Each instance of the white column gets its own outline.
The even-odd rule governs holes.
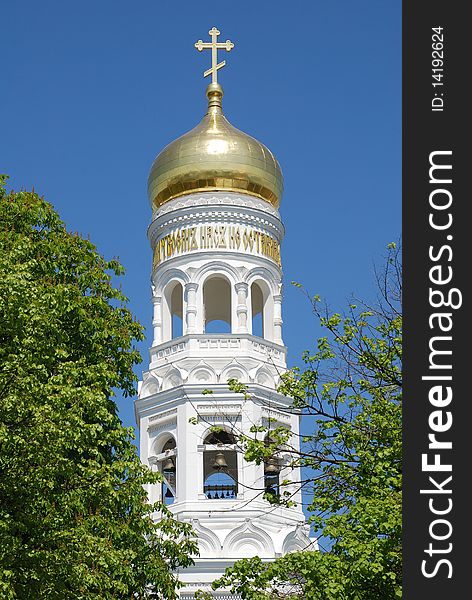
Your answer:
[[[273,341],[278,344],[283,345],[282,334],[282,326],[283,322],[282,317],[282,294],[278,294],[273,296],[274,306],[273,324],[274,332],[274,336]]]
[[[235,285],[235,289],[237,293],[237,305],[236,309],[238,322],[237,327],[237,333],[248,333],[248,311],[247,302],[248,288],[248,284],[244,282],[240,282]]]
[[[160,482],[155,484],[147,484],[149,502],[152,503],[161,500],[161,493],[162,485]],[[159,470],[155,457],[149,457],[148,461],[150,468],[152,472],[158,472]]]
[[[185,325],[185,330],[184,334],[189,334],[196,333],[196,326],[197,304],[197,295],[198,283],[190,282],[185,285],[186,302]]]
[[[153,318],[152,322],[153,330],[153,341],[152,345],[155,346],[162,343],[162,297],[153,294],[152,298],[153,310]]]

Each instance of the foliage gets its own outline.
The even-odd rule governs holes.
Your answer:
[[[142,329],[125,306],[126,298],[111,284],[111,276],[124,273],[117,260],[104,261],[90,241],[68,232],[51,205],[32,192],[6,193],[3,176],[0,191],[0,597],[7,599],[83,599],[176,598],[176,579],[171,570],[192,563],[190,555],[197,550],[188,525],[177,522],[163,505],[148,506],[144,484],[156,484],[160,477],[141,464],[132,441],[132,430],[123,427],[118,417],[113,390],[119,390],[126,396],[133,394],[135,381],[133,366],[141,360],[133,343],[142,338]],[[156,525],[150,517],[155,510],[160,510],[162,518]]]
[[[330,600],[390,600],[401,595],[401,490],[402,484],[401,391],[402,321],[400,309],[401,295],[401,269],[398,247],[390,243],[384,272],[376,275],[380,296],[374,307],[361,303],[351,303],[346,314],[331,313],[318,296],[309,297],[315,314],[328,334],[317,341],[316,351],[303,354],[304,369],[294,368],[283,375],[279,391],[293,399],[292,408],[300,411],[311,424],[311,432],[303,437],[300,451],[295,444],[291,447],[292,465],[304,467],[307,477],[302,483],[306,490],[310,485],[310,520],[327,541],[321,552],[308,551],[289,554],[265,564],[258,557],[237,562],[213,587],[229,587],[246,599],[279,598],[304,598]],[[267,434],[268,428],[255,426],[252,436],[240,436],[246,450],[246,459],[260,462],[277,453],[277,449],[291,443],[285,427],[270,429],[270,443],[264,443],[260,436]],[[290,500],[282,494],[273,501],[290,506]]]

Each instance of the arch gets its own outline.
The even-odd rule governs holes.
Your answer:
[[[251,330],[253,334],[268,340],[273,341],[274,337],[273,327],[274,313],[274,305],[273,296],[269,284],[263,279],[257,278],[252,281],[250,287],[251,307]]]
[[[283,554],[298,551],[302,551],[307,549],[311,545],[315,544],[315,547],[311,549],[318,549],[317,546],[316,540],[310,539],[308,534],[309,532],[309,527],[302,525],[291,531],[287,534],[283,542],[282,550]]]
[[[167,505],[172,504],[175,500],[177,492],[176,485],[177,480],[176,439],[170,432],[164,432],[154,441],[153,446],[155,453],[161,457],[157,465],[159,471],[163,477],[160,486],[159,495],[162,502]]]
[[[254,382],[266,387],[274,388],[274,377],[272,373],[268,369],[261,365],[257,370],[254,376]]]
[[[176,441],[174,437],[175,436],[170,435],[167,441],[163,444],[162,451],[162,452],[166,452],[170,450],[175,450],[176,448]]]
[[[236,312],[234,308],[236,305],[234,295],[235,295],[234,286],[236,282],[240,280],[241,274],[237,268],[226,262],[219,260],[215,260],[206,263],[192,273],[192,282],[198,285],[197,300],[197,328],[200,333],[205,333],[205,320],[204,286],[209,279],[215,277],[221,277],[226,278],[230,285],[230,318],[229,320],[230,326],[225,322],[223,330],[215,333],[226,333],[234,331],[236,322]],[[213,333],[216,325],[214,321],[214,325],[207,329],[206,333]]]
[[[162,291],[172,280],[179,281],[184,288],[186,286],[184,285],[190,281],[189,275],[185,272],[179,269],[175,268],[170,269],[162,270],[162,272],[158,272],[156,277],[153,281],[154,289],[154,293],[158,295],[163,293]]]
[[[200,557],[207,558],[214,558],[220,555],[221,547],[221,543],[217,535],[211,530],[200,523],[198,519],[192,519],[192,526],[197,535],[200,553]]]
[[[220,261],[211,261],[211,262],[204,264],[193,276],[192,280],[201,285],[209,276],[217,275],[226,276],[232,286],[240,279],[240,274],[236,268],[226,262]]]
[[[208,276],[203,284],[204,330],[207,333],[231,333],[232,329],[232,293],[231,284],[226,276],[219,274]]]
[[[239,362],[233,360],[231,363],[225,366],[221,374],[220,379],[221,383],[226,383],[228,379],[232,378],[242,382],[246,382],[250,379],[246,368],[242,366]]]
[[[165,287],[163,291],[162,322],[162,333],[164,342],[183,335],[183,286],[181,280],[173,279]]]
[[[188,383],[205,383],[207,384],[212,383],[216,383],[217,377],[215,372],[213,368],[205,364],[199,364],[191,371],[188,377]]]
[[[181,372],[175,367],[170,367],[165,374],[163,378],[163,382],[162,387],[163,390],[170,389],[182,385],[183,381]]]
[[[151,455],[158,455],[164,452],[164,447],[169,441],[173,441],[175,448],[176,446],[176,438],[174,434],[168,431],[164,431],[158,435],[155,439],[152,444],[152,448]]]
[[[269,294],[274,295],[280,293],[280,287],[281,283],[280,274],[276,274],[270,269],[262,266],[258,266],[251,269],[247,272],[243,278],[243,281],[248,284],[249,288],[255,281],[261,281],[265,283],[268,287]]]
[[[223,555],[231,557],[244,558],[256,556],[263,558],[274,557],[274,547],[271,537],[261,528],[255,525],[247,518],[242,525],[228,534],[223,545]]]
[[[207,445],[232,445],[236,444],[236,439],[234,435],[228,427],[223,426],[219,426],[216,428],[212,426],[205,433],[203,437],[203,443]]]
[[[170,298],[171,327],[171,339],[182,336],[183,334],[183,285],[178,281],[173,288]]]
[[[260,337],[264,337],[264,297],[260,285],[255,281],[251,286],[251,306],[252,328],[252,334]]]
[[[143,384],[140,393],[140,399],[145,397],[150,396],[160,391],[160,384],[158,379],[153,375],[151,373]]]

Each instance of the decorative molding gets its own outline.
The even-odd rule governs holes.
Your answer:
[[[273,556],[275,552],[273,542],[269,534],[261,528],[257,526],[250,519],[246,519],[243,523],[228,534],[224,542],[222,551],[224,556],[240,558],[245,557],[247,552],[251,556],[253,552],[262,558],[266,557]]]
[[[173,421],[169,421],[162,423],[158,423],[148,426],[147,430],[149,434],[154,433],[175,427],[177,426],[177,420],[171,420]]]
[[[296,551],[302,551],[308,549],[309,546],[315,546],[310,549],[318,550],[318,544],[316,538],[312,540],[309,536],[310,527],[307,523],[302,525],[298,525],[295,530],[290,531],[285,537],[282,548],[283,554]]]
[[[205,193],[189,194],[183,197],[177,198],[163,205],[156,210],[152,218],[156,219],[173,211],[191,207],[214,206],[226,205],[251,208],[265,212],[281,219],[277,209],[268,203],[253,196],[238,194],[230,195],[224,193]]]
[[[172,416],[177,414],[177,409],[173,409],[162,413],[149,417],[149,422],[162,420],[167,420],[172,417]]]
[[[161,359],[175,354],[183,351],[187,349],[188,341],[181,341],[162,348],[156,351],[155,356],[156,359]]]
[[[206,556],[207,554],[213,558],[219,556],[222,546],[221,542],[217,535],[211,530],[200,523],[199,519],[192,519],[191,521],[193,529],[197,533],[201,558]]]
[[[277,357],[281,355],[281,352],[279,350],[268,345],[255,340],[250,340],[250,342],[255,351],[258,352],[265,354],[272,355]]]
[[[279,227],[272,222],[255,215],[241,212],[217,211],[213,212],[195,212],[189,213],[165,220],[158,224],[157,219],[153,221],[150,227],[151,241],[154,241],[155,237],[164,229],[175,227],[184,227],[187,223],[198,224],[212,222],[254,226],[272,230],[277,237],[281,238],[282,234],[281,227]]]
[[[214,412],[216,408],[222,411],[238,411],[242,409],[242,404],[224,404],[215,400],[215,404],[196,405],[196,407],[198,412],[210,411]]]
[[[205,364],[201,364],[202,362],[193,367],[189,374],[188,379],[189,383],[200,383],[205,384],[216,383],[217,379],[217,375],[214,368]],[[205,373],[206,377],[202,377]]]
[[[262,407],[262,414],[263,418],[272,419],[276,418],[280,421],[286,421],[290,422],[292,417],[292,415],[283,413],[274,409],[269,409],[265,407]]]
[[[229,415],[223,414],[225,415],[219,414],[209,415],[205,414],[205,420],[211,422],[232,422],[230,423],[242,421],[242,419],[241,415],[227,414]]]
[[[200,348],[209,349],[240,349],[241,345],[241,339],[235,338],[225,338],[207,338],[197,340]]]
[[[161,386],[159,381],[156,376],[152,375],[153,376],[148,376],[141,386],[139,392],[139,398],[143,398],[154,395],[159,392]]]

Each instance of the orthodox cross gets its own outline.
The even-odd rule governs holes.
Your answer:
[[[215,26],[209,31],[212,41],[205,43],[202,40],[198,40],[195,44],[195,48],[200,52],[205,49],[211,49],[212,53],[212,67],[204,72],[204,78],[211,74],[212,76],[212,83],[217,83],[217,70],[221,68],[227,63],[224,60],[218,64],[217,59],[217,49],[225,49],[228,53],[235,45],[229,40],[223,43],[216,40],[220,34],[220,32]]]

